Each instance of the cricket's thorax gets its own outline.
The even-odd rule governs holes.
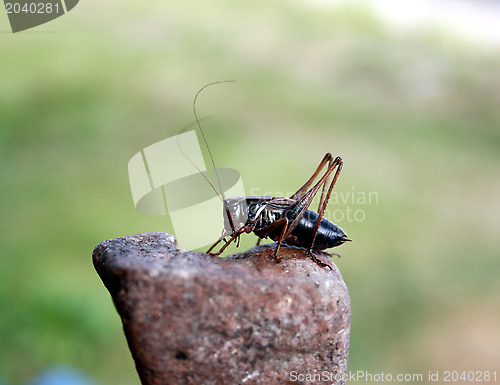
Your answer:
[[[260,197],[257,197],[263,200],[260,202],[249,202],[248,211],[249,213],[248,220],[255,224],[255,230],[257,232],[266,228],[285,216],[285,212],[291,202],[289,198]]]

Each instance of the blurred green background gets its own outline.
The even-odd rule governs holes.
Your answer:
[[[144,216],[134,211],[126,167],[131,156],[148,145],[175,134],[193,121],[192,100],[197,90],[211,81],[234,79],[238,82],[209,88],[199,98],[198,115],[214,117],[203,122],[217,166],[240,170],[247,194],[293,192],[304,183],[327,151],[343,157],[345,164],[335,192],[377,195],[371,202],[331,202],[329,209],[337,213],[336,221],[354,241],[337,249],[343,258],[335,259],[349,288],[353,304],[349,370],[392,373],[426,373],[430,370],[496,370],[500,361],[500,254],[499,250],[500,124],[500,48],[464,40],[438,26],[397,31],[371,10],[351,5],[333,7],[303,2],[135,2],[110,0],[103,2],[83,1],[68,14],[44,26],[12,35],[5,12],[0,13],[0,374],[11,384],[24,384],[47,366],[62,364],[77,366],[103,384],[139,384],[114,306],[91,263],[92,248],[105,239],[149,231],[173,231],[167,217]],[[255,236],[244,236],[243,249],[255,244]],[[347,219],[347,210],[358,211],[358,219]],[[193,217],[193,236],[201,230]]]

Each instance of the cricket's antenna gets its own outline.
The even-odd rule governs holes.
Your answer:
[[[216,175],[217,180],[220,193],[219,197],[220,197],[223,202],[225,201],[225,197],[217,170],[212,154],[199,120],[196,111],[196,102],[199,94],[206,88],[213,85],[222,83],[226,83],[235,82],[234,80],[227,80],[223,81],[218,81],[207,84],[200,89],[196,94],[193,101],[193,111],[195,118],[197,124],[199,128],[210,157],[212,165]],[[214,188],[215,192],[217,193],[216,189]],[[209,180],[210,185],[213,187]]]

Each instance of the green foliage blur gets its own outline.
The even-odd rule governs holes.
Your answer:
[[[500,168],[500,49],[468,44],[437,28],[395,32],[369,11],[351,6],[328,7],[297,2],[122,2],[112,0],[104,2],[81,1],[70,13],[39,28],[11,35],[5,14],[0,14],[0,375],[12,384],[24,384],[47,366],[65,364],[77,366],[104,384],[140,384],[117,315],[109,296],[91,264],[93,246],[106,239],[148,231],[174,231],[168,217],[143,216],[135,211],[128,182],[127,163],[136,151],[175,134],[193,121],[192,102],[196,90],[213,81],[234,79],[238,82],[208,88],[199,98],[198,115],[211,117],[203,122],[218,167],[231,167],[241,172],[247,195],[290,194],[304,183],[327,151],[343,157],[345,165],[335,190],[337,199],[329,205],[331,217],[354,241],[336,249],[343,257],[335,259],[351,292],[352,318],[349,370],[394,373],[425,373],[429,370],[494,370],[500,359],[500,256],[498,243]],[[257,239],[248,234],[240,249],[252,247]],[[193,236],[204,229],[193,217]]]

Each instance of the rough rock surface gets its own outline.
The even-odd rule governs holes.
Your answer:
[[[93,252],[94,266],[111,295],[122,320],[125,334],[143,385],[190,384],[272,384],[343,383],[347,367],[350,321],[350,301],[347,288],[336,266],[325,257],[319,257],[333,269],[319,266],[304,254],[304,250],[285,246],[280,251],[283,260],[277,264],[272,257],[273,245],[264,245],[231,257],[223,258],[178,249],[174,236],[159,232],[133,235],[101,242]],[[312,381],[313,374],[330,376],[327,381]]]

